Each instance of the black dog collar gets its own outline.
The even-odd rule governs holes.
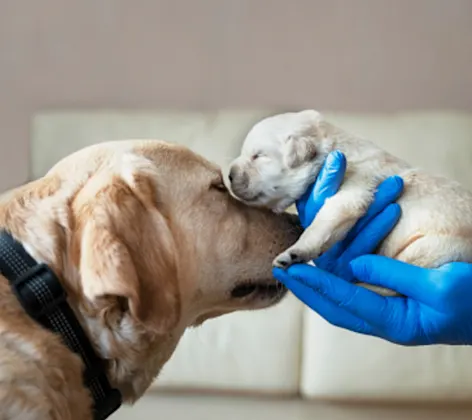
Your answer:
[[[85,366],[84,383],[89,390],[94,402],[94,420],[104,420],[119,408],[122,402],[120,392],[112,388],[106,375],[103,360],[98,357],[74,313],[67,302],[65,290],[52,270],[46,264],[38,264],[26,251],[21,244],[5,231],[0,231],[0,273],[9,281],[14,293],[24,309],[30,316],[44,327],[60,335],[65,345],[72,351],[80,355]]]

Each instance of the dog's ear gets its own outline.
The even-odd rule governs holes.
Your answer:
[[[166,220],[157,208],[152,185],[144,176],[131,185],[118,176],[107,180],[91,180],[81,193],[80,208],[77,213],[80,227],[78,260],[83,294],[93,307],[111,322],[128,315],[133,321],[159,334],[164,334],[172,329],[180,320],[180,296],[177,278],[173,239]]]
[[[322,125],[321,124],[322,118],[321,114],[314,110],[304,110],[295,114],[293,120],[293,126],[289,129],[290,134],[284,139],[283,150],[284,162],[287,167],[293,169],[311,161],[318,155],[319,140],[323,137]]]

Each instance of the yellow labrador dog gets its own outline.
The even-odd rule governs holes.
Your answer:
[[[110,389],[121,394],[124,401],[132,402],[144,393],[171,355],[186,328],[232,311],[265,308],[279,302],[286,292],[271,277],[271,260],[299,237],[301,230],[292,217],[248,207],[236,200],[226,191],[219,168],[185,148],[157,141],[121,141],[101,144],[79,151],[60,162],[43,178],[18,189],[0,208],[1,241],[0,248],[0,419],[35,420],[52,419],[56,420],[106,418],[106,410],[94,415],[94,404],[103,400]],[[67,300],[60,307],[62,312],[46,305],[48,294],[58,284],[67,292]],[[30,263],[34,269],[16,276],[18,267]],[[57,281],[52,287],[43,285],[55,276]],[[89,367],[88,363],[95,358],[102,364]],[[68,325],[74,325],[74,318],[78,329],[72,332]],[[64,338],[55,333],[54,329],[64,332]],[[86,369],[91,376],[83,378]]]
[[[398,224],[379,249],[378,253],[413,264],[426,267],[436,267],[451,261],[472,262],[472,193],[454,181],[425,173],[381,149],[371,142],[350,134],[326,120],[320,113],[313,109],[299,112],[290,112],[269,117],[256,124],[249,132],[243,145],[241,155],[231,164],[230,171],[231,189],[237,197],[251,205],[270,208],[279,213],[295,202],[315,179],[328,153],[337,149],[346,155],[348,163],[345,180],[338,193],[326,201],[310,226],[304,231],[299,240],[276,258],[274,264],[280,267],[287,267],[294,263],[311,261],[338,241],[343,239],[356,222],[363,216],[371,203],[377,184],[389,176],[399,175],[405,180],[405,190],[398,202],[402,209],[402,216]],[[386,294],[392,294],[384,289],[369,287]]]

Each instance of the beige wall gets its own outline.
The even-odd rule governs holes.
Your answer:
[[[472,109],[472,0],[114,0],[0,0],[0,190],[24,182],[28,177],[27,160],[30,118],[34,111],[55,108],[84,108],[97,107],[120,108],[139,107],[208,108],[220,106],[272,106],[295,107],[310,106],[330,110],[389,111],[398,109],[437,108]]]

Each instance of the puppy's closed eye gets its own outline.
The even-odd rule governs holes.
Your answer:
[[[258,153],[254,153],[251,157],[251,161],[252,159],[253,161],[257,159],[258,159],[264,155],[260,152],[256,152]]]

